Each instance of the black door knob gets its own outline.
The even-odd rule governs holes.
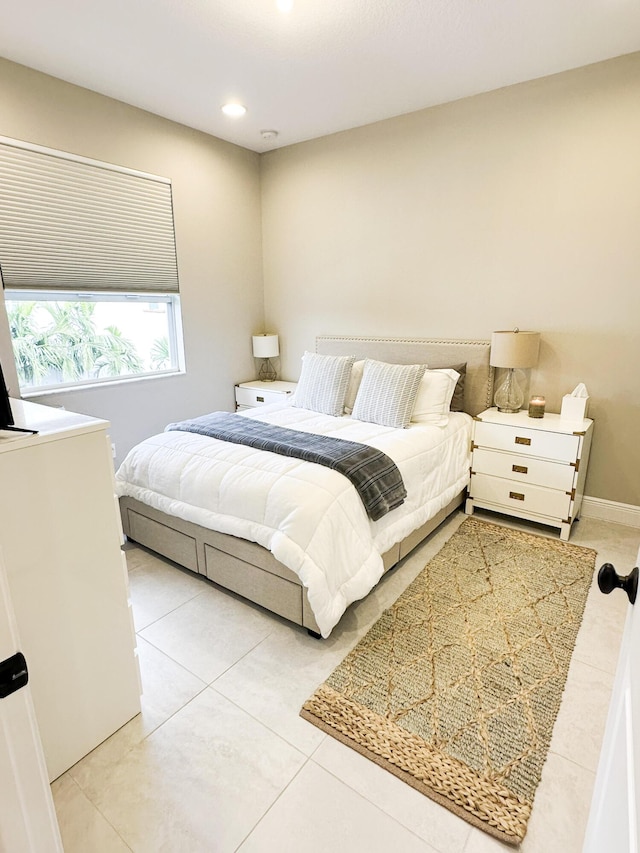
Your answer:
[[[638,579],[639,571],[638,567],[633,568],[629,575],[625,576],[618,575],[614,566],[609,563],[605,563],[601,567],[598,573],[598,586],[602,593],[609,594],[614,588],[620,588],[625,591],[631,604],[635,603],[638,585]]]

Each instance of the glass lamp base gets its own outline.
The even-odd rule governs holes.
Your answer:
[[[524,395],[516,379],[515,369],[511,368],[507,371],[507,376],[497,389],[494,397],[494,401],[498,411],[505,413],[516,413],[520,411],[524,399]]]
[[[264,359],[259,371],[258,377],[260,381],[271,382],[276,380],[277,376],[276,372],[269,359]]]

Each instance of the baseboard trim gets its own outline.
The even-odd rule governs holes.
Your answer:
[[[635,528],[640,528],[640,506],[630,505],[593,497],[584,496],[582,504],[582,516],[604,520],[624,525]]]

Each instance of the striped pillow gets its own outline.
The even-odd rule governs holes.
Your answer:
[[[355,360],[355,356],[332,356],[305,352],[302,359],[302,368],[301,373],[292,403],[293,406],[334,416],[339,416],[343,415],[343,409],[352,367]]]
[[[409,425],[419,383],[426,369],[426,365],[406,365],[390,364],[366,359],[362,378],[353,409],[352,418],[391,427],[404,428]]]

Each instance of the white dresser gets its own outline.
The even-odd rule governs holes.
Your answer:
[[[500,413],[495,407],[483,412],[475,418],[472,443],[471,479],[465,512],[472,514],[476,506],[558,527],[561,539],[568,541],[572,523],[579,514],[583,496],[594,421],[586,419],[577,423],[564,421],[558,414],[547,414],[542,418],[530,418],[526,410],[513,414]]]
[[[0,431],[0,539],[21,645],[28,667],[31,690],[50,781],[56,778],[140,711],[140,683],[125,561],[121,546],[123,539],[114,486],[108,422],[28,402],[11,401],[16,425],[40,430],[38,435],[28,436]]]
[[[291,397],[297,387],[297,383],[279,380],[269,382],[256,380],[242,383],[235,386],[235,392],[236,410],[240,410],[265,405],[272,403],[285,401]]]

